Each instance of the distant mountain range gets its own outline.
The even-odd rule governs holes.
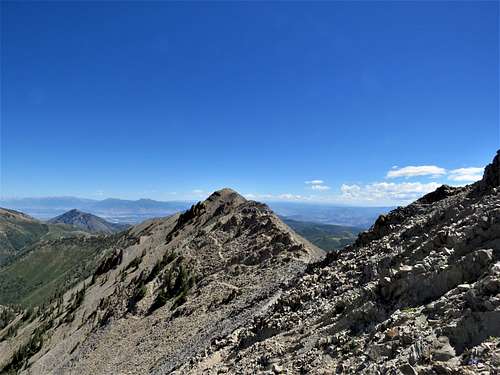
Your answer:
[[[71,209],[75,209],[97,215],[111,222],[120,223],[137,223],[150,218],[167,216],[187,209],[195,202],[185,201],[171,201],[165,202],[148,199],[128,200],[110,198],[102,200],[85,199],[74,197],[42,197],[40,198],[30,198],[10,199],[0,200],[0,206],[9,208],[25,212],[41,220],[46,220],[62,214]]]
[[[102,200],[87,199],[72,197],[44,197],[40,198],[28,198],[0,200],[0,206],[22,211],[39,219],[46,220],[62,214],[71,209],[76,209],[99,216],[111,222],[135,224],[151,218],[168,216],[178,212],[187,210],[194,202],[190,201],[158,201],[149,199],[129,200],[109,198]],[[279,215],[293,220],[362,228],[367,230],[379,215],[389,212],[393,207],[360,207],[338,206],[323,204],[314,204],[294,202],[268,202],[267,204]]]
[[[90,233],[109,234],[121,231],[129,227],[127,224],[113,223],[107,221],[102,218],[76,209],[73,209],[48,221],[48,223],[55,224],[65,224],[73,226]]]

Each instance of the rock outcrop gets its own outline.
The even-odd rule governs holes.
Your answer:
[[[500,186],[500,150],[499,150],[493,160],[491,164],[486,167],[483,178],[479,184],[479,190],[482,192],[497,188]]]

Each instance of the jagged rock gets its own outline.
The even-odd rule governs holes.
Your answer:
[[[405,375],[416,375],[418,374],[414,367],[407,363],[400,366],[399,369],[400,372]]]
[[[463,190],[460,188],[454,187],[447,185],[443,185],[434,191],[425,195],[417,201],[420,203],[427,204],[431,204],[452,196],[458,193]]]
[[[496,188],[500,186],[500,150],[498,150],[496,155],[493,160],[492,163],[486,166],[483,177],[479,184],[479,190],[482,191],[490,190]]]
[[[442,336],[437,339],[434,349],[431,352],[432,359],[436,361],[441,361],[445,362],[456,356],[455,349],[450,345],[449,340],[446,336]]]
[[[272,368],[273,373],[275,374],[279,374],[283,373],[283,368],[280,366],[276,364],[273,364],[271,370]]]

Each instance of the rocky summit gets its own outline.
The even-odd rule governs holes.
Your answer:
[[[349,374],[499,374],[500,363],[500,152],[485,170],[483,180],[465,187],[443,186],[413,203],[379,217],[371,229],[361,234],[354,244],[326,255],[288,228],[266,205],[246,200],[231,189],[223,189],[181,214],[145,222],[118,235],[115,243],[102,250],[102,257],[92,276],[33,312],[19,312],[0,332],[0,366],[5,373],[46,374]]]

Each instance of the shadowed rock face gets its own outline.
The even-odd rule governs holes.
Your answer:
[[[500,198],[497,155],[479,183],[462,188],[442,187],[410,205],[381,216],[370,230],[360,235],[355,244],[327,256],[292,232],[263,204],[246,200],[230,189],[218,191],[183,214],[143,223],[124,234],[126,246],[118,247],[92,280],[88,280],[82,299],[76,289],[67,293],[62,304],[53,308],[43,322],[39,316],[6,344],[0,342],[0,363],[7,363],[15,347],[36,328],[51,320],[54,324],[44,331],[44,344],[22,366],[24,372],[34,374],[108,374],[112,373],[241,374],[269,373],[310,374],[351,373],[382,374],[494,374],[500,366]],[[65,316],[72,310],[73,321]]]

